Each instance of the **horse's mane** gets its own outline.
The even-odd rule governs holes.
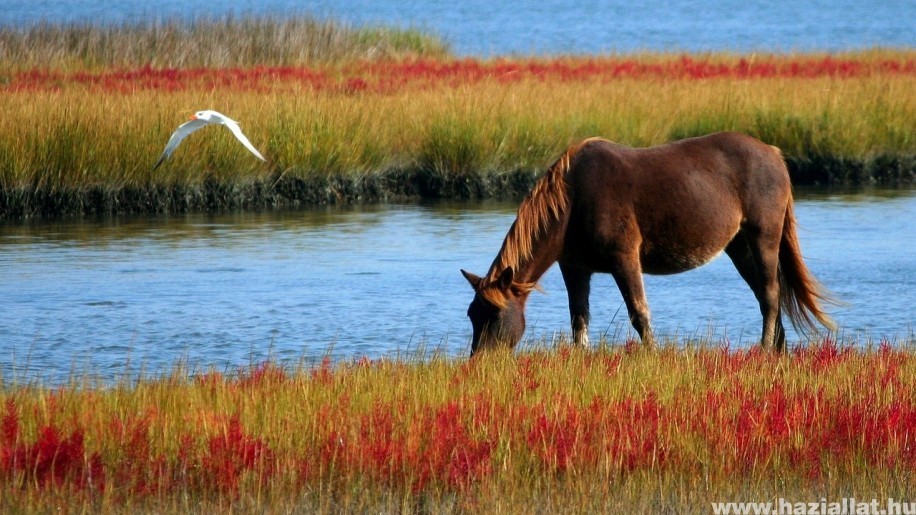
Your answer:
[[[501,250],[497,255],[485,279],[485,284],[497,284],[499,275],[509,266],[517,271],[520,263],[531,257],[534,244],[537,238],[547,231],[552,222],[560,219],[567,210],[569,200],[566,185],[565,177],[570,168],[571,161],[584,144],[596,138],[591,138],[569,147],[538,181],[520,205],[517,216],[505,238]],[[505,293],[497,288],[485,288],[480,292],[487,300],[498,306],[505,306]],[[529,292],[536,287],[536,283],[513,282],[512,287],[516,294]]]

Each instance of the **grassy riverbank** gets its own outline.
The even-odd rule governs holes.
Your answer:
[[[911,348],[882,345],[853,349],[827,341],[780,357],[749,350],[718,348],[667,348],[648,353],[630,345],[583,352],[572,348],[488,354],[470,362],[440,358],[413,361],[360,361],[290,370],[269,363],[233,373],[190,373],[180,368],[165,377],[125,380],[108,388],[80,378],[61,388],[6,384],[0,391],[0,508],[5,512],[136,512],[404,512],[525,512],[552,511],[709,512],[711,501],[838,501],[843,498],[911,500],[916,486],[916,357]]]
[[[210,68],[272,66],[293,66],[367,59],[439,58],[449,56],[448,46],[436,36],[416,29],[379,26],[359,26],[313,17],[230,17],[202,18],[186,21],[176,19],[103,25],[80,23],[42,23],[26,27],[0,26],[0,69],[27,70],[42,68],[76,71],[150,67],[159,68]]]
[[[515,196],[526,192],[546,166],[571,142],[594,134],[638,147],[720,130],[741,130],[784,149],[796,184],[863,183],[911,183],[916,175],[916,137],[911,124],[916,115],[916,53],[911,50],[875,50],[836,55],[642,55],[589,57],[455,59],[436,39],[411,30],[342,27],[310,21],[255,20],[216,20],[191,38],[182,24],[88,29],[83,46],[64,43],[82,40],[76,27],[45,27],[1,32],[0,111],[0,217],[120,212],[170,212],[380,200],[411,197]],[[239,119],[247,135],[269,160],[265,165],[253,159],[226,131],[211,127],[189,137],[160,170],[150,170],[171,133],[193,110],[212,108]],[[236,58],[212,61],[212,46],[224,44],[228,33],[251,27],[226,54]],[[102,44],[111,41],[134,50],[120,54]]]

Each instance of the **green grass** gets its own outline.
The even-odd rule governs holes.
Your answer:
[[[434,35],[418,29],[368,25],[361,26],[307,16],[291,17],[254,16],[237,17],[228,16],[219,18],[173,19],[112,24],[76,23],[62,24],[42,23],[21,27],[0,25],[0,68],[12,70],[38,68],[87,69],[152,67],[161,68],[288,66],[365,59],[441,58],[450,55],[448,45]]]

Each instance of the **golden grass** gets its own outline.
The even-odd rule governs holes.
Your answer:
[[[160,211],[341,201],[402,195],[469,196],[524,193],[534,180],[572,142],[596,135],[636,147],[722,130],[742,131],[783,149],[796,183],[910,183],[916,173],[916,95],[916,57],[911,49],[878,49],[834,55],[696,55],[646,54],[615,56],[475,60],[453,58],[406,33],[380,28],[350,28],[312,20],[230,19],[198,22],[205,30],[187,40],[176,33],[194,28],[181,24],[134,27],[39,27],[6,30],[6,67],[0,71],[0,217],[130,211]],[[255,160],[224,130],[210,127],[189,137],[157,171],[151,169],[171,133],[192,111],[213,108],[237,120],[268,163]],[[219,44],[238,29],[245,33],[231,54],[239,59],[208,61],[207,45]],[[112,40],[138,55],[116,63],[109,56]],[[386,51],[377,59],[363,51],[403,45],[404,53]],[[299,38],[297,56],[283,54],[290,47],[285,38]],[[88,48],[66,48],[68,37]],[[45,43],[28,53],[32,39]],[[308,57],[313,49],[325,57]]]
[[[490,81],[453,87],[409,88],[388,94],[352,94],[285,87],[265,91],[203,90],[168,92],[142,90],[126,94],[93,91],[92,87],[72,85],[57,91],[10,92],[0,97],[0,108],[6,115],[0,119],[0,186],[5,187],[79,188],[99,184],[114,185],[199,181],[210,174],[226,181],[255,179],[278,174],[300,177],[376,174],[398,169],[427,168],[442,174],[503,172],[517,170],[540,172],[572,141],[597,135],[634,146],[658,144],[676,138],[720,130],[740,130],[781,147],[789,158],[825,155],[849,158],[916,155],[916,133],[911,129],[916,113],[913,76],[878,76],[855,78],[785,78],[750,80],[628,80],[573,82],[528,80],[509,84]],[[194,109],[214,108],[239,120],[251,140],[269,160],[265,166],[251,158],[226,131],[209,128],[188,138],[165,165],[152,174],[151,168],[171,133]]]
[[[604,346],[588,352],[566,347],[517,353],[491,352],[469,362],[436,357],[415,361],[360,361],[286,371],[270,363],[233,373],[190,373],[180,367],[164,377],[131,379],[107,386],[87,379],[56,388],[5,384],[0,391],[0,509],[18,511],[132,511],[183,512],[215,509],[262,513],[366,511],[503,512],[562,511],[708,512],[713,501],[793,499],[798,502],[847,497],[907,500],[915,487],[916,362],[911,348],[873,347],[856,350],[827,342],[781,357],[745,350],[664,347],[655,352]]]

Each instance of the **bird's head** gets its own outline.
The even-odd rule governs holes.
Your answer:
[[[213,116],[214,112],[209,110],[202,110],[204,111],[199,111],[195,113],[189,117],[189,121],[200,120],[205,122],[209,122],[214,121]]]

